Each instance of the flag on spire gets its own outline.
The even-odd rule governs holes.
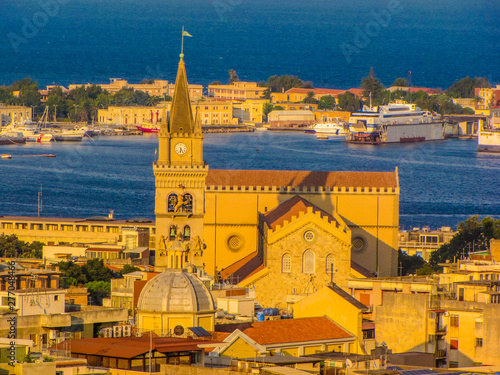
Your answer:
[[[192,36],[192,35],[188,33],[188,32],[183,30],[183,36],[193,37]]]

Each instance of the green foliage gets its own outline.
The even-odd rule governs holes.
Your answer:
[[[329,110],[333,109],[335,107],[336,103],[335,97],[334,97],[330,95],[323,95],[319,100],[318,105],[318,109],[322,109]]]
[[[315,95],[313,91],[309,91],[311,92],[308,92],[306,98],[304,98],[303,103],[310,104],[317,104],[318,102],[318,100],[313,96]]]
[[[92,305],[101,305],[102,307],[102,302],[103,298],[106,298],[110,296],[111,286],[111,281],[92,281],[83,285],[87,288],[90,295]]]
[[[43,255],[43,243],[36,241],[30,244],[20,240],[18,238],[16,235],[8,235],[0,234],[0,257],[10,257],[33,258],[42,259]]]
[[[137,267],[133,266],[129,264],[126,264],[122,269],[119,273],[123,276],[125,274],[137,271],[141,271],[141,269]]]
[[[46,355],[44,355],[43,358],[43,362],[54,362],[55,360],[54,358]]]
[[[459,258],[466,257],[470,252],[484,250],[488,249],[489,245],[489,241],[493,238],[500,239],[500,220],[496,220],[490,217],[485,217],[480,221],[478,215],[470,217],[459,225],[457,234],[447,243],[443,245],[437,250],[432,253],[429,264],[435,269],[439,269],[439,263],[452,262]]]
[[[270,100],[271,98],[271,92],[270,88],[267,88],[264,92],[264,93],[261,97],[261,99],[266,99]]]
[[[369,72],[368,76],[362,79],[361,88],[364,90],[363,95],[364,97],[369,98],[371,93],[371,101],[373,106],[379,105],[383,103],[385,95],[384,94],[384,87],[380,80],[375,77],[373,67],[372,67]],[[367,100],[369,104],[369,99],[367,99]]]
[[[76,286],[80,284],[84,284],[95,281],[100,281],[109,282],[112,278],[116,278],[118,275],[105,266],[103,259],[89,259],[85,265],[80,266],[71,261],[63,261],[56,264],[61,272],[65,273],[68,286],[71,285]]]
[[[450,87],[446,90],[446,94],[451,97],[456,98],[474,98],[475,94],[475,88],[487,88],[491,87],[491,85],[486,77],[474,77],[472,79],[468,76],[456,82]]]
[[[468,107],[464,107],[463,110],[463,114],[467,115],[471,115],[475,114],[475,112],[472,108]]]
[[[273,105],[271,102],[266,102],[263,106],[263,115],[267,117],[268,114],[272,111],[273,111],[274,106]]]
[[[399,89],[390,93],[390,97],[391,101],[398,100],[403,100],[407,101],[408,99],[408,91],[406,90]],[[414,99],[413,96],[414,95],[412,92],[412,100]],[[419,92],[424,92],[420,90]]]
[[[272,75],[267,81],[266,85],[270,90],[272,92],[279,92],[286,91],[292,88],[300,88],[304,86],[304,82],[296,76],[288,75],[282,75],[278,77],[277,75]]]
[[[273,108],[273,110],[284,110],[285,108],[279,105],[275,105]]]
[[[362,101],[355,96],[355,95],[348,91],[345,92],[345,93],[338,95],[337,99],[339,105],[344,111],[355,112],[361,109],[362,107]]]
[[[416,272],[418,276],[426,275],[430,275],[434,273],[435,271],[430,265],[430,264],[426,262],[421,268],[417,269],[417,272]]]
[[[412,274],[416,274],[418,269],[422,268],[426,264],[427,264],[425,260],[421,257],[416,255],[411,256],[406,254],[399,250],[398,253],[398,263],[401,267],[401,276],[406,276]]]
[[[407,80],[403,78],[398,78],[393,82],[392,86],[403,87],[408,87],[409,85]]]

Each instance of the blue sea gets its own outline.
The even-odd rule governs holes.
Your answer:
[[[313,82],[315,86],[344,89],[359,86],[361,78],[367,75],[371,66],[386,86],[390,86],[396,77],[407,77],[410,70],[413,85],[446,88],[464,76],[485,76],[493,83],[499,83],[498,68],[500,61],[500,3],[496,0],[266,0],[1,0],[0,5],[0,54],[2,61],[0,72],[0,85],[30,76],[43,87],[48,84],[93,83],[106,83],[110,77],[120,77],[136,83],[146,78],[174,79],[180,51],[182,25],[194,37],[185,39],[185,57],[190,82],[206,85],[213,81],[227,82],[229,69],[235,69],[242,80],[265,80],[271,75],[292,74]]]
[[[253,133],[205,134],[204,157],[212,169],[253,169],[359,171],[393,171],[398,168],[401,188],[400,203],[400,224],[402,228],[429,226],[433,228],[444,226],[456,227],[458,223],[473,215],[500,217],[500,154],[477,153],[477,140],[453,140],[407,144],[395,144],[375,146],[345,144],[339,136],[325,141],[317,140],[314,134],[294,133],[257,132]],[[137,217],[154,218],[154,178],[152,167],[159,138],[153,136],[99,137],[79,143],[55,143],[0,146],[0,154],[8,153],[14,157],[9,160],[0,160],[0,215],[37,215],[38,192],[42,189],[43,205],[42,215],[49,217],[88,217],[107,214],[113,209],[116,217],[121,219]],[[28,157],[41,154],[57,154],[56,158]]]

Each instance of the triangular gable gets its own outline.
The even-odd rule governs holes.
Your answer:
[[[231,349],[232,346],[240,340],[241,340],[254,350],[253,351],[252,354],[255,354],[256,351],[261,353],[266,352],[266,348],[255,341],[238,329],[237,329],[229,335],[220,346],[217,347],[212,351],[219,354],[219,356],[223,356],[226,351]]]
[[[351,245],[351,230],[341,217],[334,211],[332,215],[327,213],[310,202],[299,196],[295,196],[264,215],[264,220],[269,228],[267,232],[267,243],[271,244],[296,231],[304,224],[311,223],[321,228],[335,237],[347,244]]]
[[[282,203],[270,211],[263,215],[264,221],[270,229],[275,230],[277,225],[282,225],[284,221],[290,221],[293,216],[299,216],[300,212],[306,213],[309,207],[315,213],[319,213],[323,217],[328,218],[330,222],[336,222],[335,218],[326,212],[298,195],[297,195],[292,198]]]

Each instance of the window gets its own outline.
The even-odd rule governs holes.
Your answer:
[[[429,340],[427,341],[431,344],[434,344],[435,340],[435,335],[430,334],[429,336]]]
[[[458,350],[459,342],[458,344],[458,339],[450,339],[450,349],[453,350]]]
[[[315,255],[313,251],[309,250],[308,250],[304,252],[303,257],[303,268],[302,266],[303,273],[310,274],[314,273],[315,271]]]
[[[475,346],[478,347],[483,347],[483,338],[476,338],[476,342]]]
[[[285,254],[282,258],[282,273],[290,273],[291,271],[291,257],[289,254]]]
[[[193,198],[191,194],[187,193],[188,194],[184,194],[183,199],[183,208],[185,212],[192,212],[193,210]]]
[[[335,271],[334,266],[334,256],[333,254],[329,254],[326,258],[326,272],[327,274],[331,274]]]
[[[457,327],[459,327],[459,316],[457,315],[451,315],[450,318],[450,326]]]
[[[169,237],[170,237],[170,241],[172,241],[176,239],[177,235],[177,227],[175,225],[171,225],[173,226],[170,226]]]
[[[190,226],[186,225],[184,228],[183,233],[183,239],[187,241],[189,241],[191,236]]]
[[[58,301],[59,300],[59,296],[57,295],[54,296],[54,301]]]
[[[176,194],[170,194],[168,198],[168,212],[175,212],[176,207],[178,202],[178,198]]]

